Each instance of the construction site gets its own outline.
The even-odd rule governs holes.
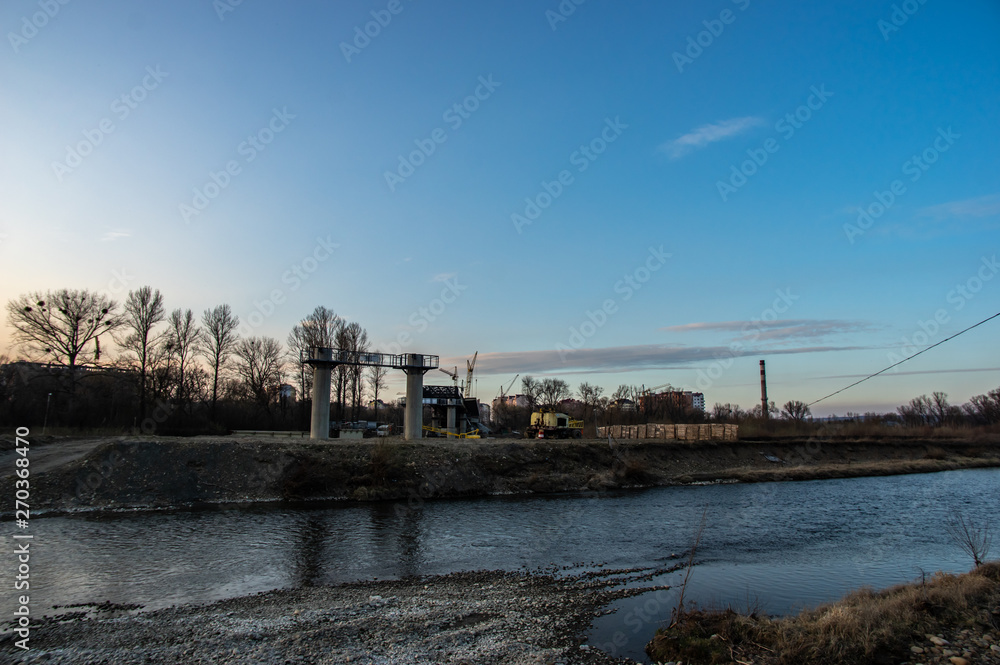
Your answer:
[[[386,354],[375,352],[354,352],[324,347],[311,347],[302,353],[301,362],[312,367],[312,412],[310,438],[316,440],[335,438],[360,438],[356,428],[345,428],[341,422],[331,425],[330,383],[333,370],[340,366],[375,367],[402,370],[406,376],[406,390],[398,404],[404,410],[403,439],[410,441],[425,438],[479,439],[500,436],[546,439],[583,439],[587,415],[591,416],[591,437],[734,441],[738,439],[738,426],[677,422],[687,417],[697,420],[704,420],[704,394],[674,389],[668,383],[631,392],[633,399],[622,395],[605,403],[603,423],[599,423],[597,404],[572,398],[564,381],[554,395],[566,394],[562,399],[551,398],[548,403],[541,403],[537,394],[509,394],[519,374],[500,390],[492,405],[481,403],[474,390],[474,377],[478,351],[466,363],[465,378],[461,380],[457,364],[452,370],[440,367],[439,356],[422,354]],[[424,384],[426,374],[434,371],[442,372],[452,378],[452,385]],[[767,407],[764,361],[761,361],[762,410],[766,415]],[[373,430],[379,435],[392,433],[376,422]],[[633,421],[644,416],[647,422],[609,423],[612,419]],[[666,417],[670,422],[648,423],[650,417]],[[522,383],[530,384],[529,376]]]

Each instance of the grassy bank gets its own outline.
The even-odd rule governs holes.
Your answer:
[[[762,665],[788,665],[808,662],[816,665],[904,663],[1000,663],[1000,562],[992,562],[962,576],[938,574],[927,580],[880,591],[864,590],[853,593],[841,600],[791,617],[772,618],[752,612],[718,611],[695,611],[684,614],[669,628],[660,630],[647,647],[650,657],[659,662],[681,661],[688,665],[730,663],[752,663]]]

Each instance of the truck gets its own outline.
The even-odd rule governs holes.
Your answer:
[[[525,429],[524,438],[582,438],[583,420],[572,420],[567,414],[556,412],[553,408],[543,408],[533,412],[530,419],[530,425]]]

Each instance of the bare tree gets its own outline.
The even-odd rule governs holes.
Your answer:
[[[387,368],[378,365],[369,367],[368,374],[368,383],[371,391],[375,413],[375,420],[378,421],[378,411],[379,395],[380,391],[386,388],[386,376],[388,372]]]
[[[332,310],[322,306],[318,306],[300,323],[303,333],[303,338],[308,346],[331,347],[335,345],[337,332],[345,322]]]
[[[149,397],[151,401],[170,399],[171,388],[174,384],[173,371],[174,366],[172,348],[167,339],[167,333],[157,336],[156,341],[149,346],[149,366],[148,387]]]
[[[633,387],[623,384],[618,386],[612,396],[612,401],[616,402],[620,402],[627,399],[631,399],[633,392]]]
[[[336,347],[339,343],[338,334],[343,325],[343,320],[331,310],[322,306],[318,307],[291,330],[287,339],[289,357],[296,367],[295,377],[298,382],[303,400],[311,393],[312,385],[312,370],[301,359],[303,355],[311,347]]]
[[[755,405],[748,413],[748,417],[755,419],[765,419],[777,415],[779,412],[778,408],[773,400],[769,400],[767,407],[767,414],[764,414],[762,407],[760,404]]]
[[[203,329],[198,350],[202,356],[206,358],[212,373],[211,378],[211,418],[215,420],[219,388],[220,374],[225,368],[239,341],[238,331],[239,317],[233,313],[228,304],[222,304],[210,310],[204,310],[202,318]]]
[[[335,389],[338,415],[338,420],[344,420],[346,399],[349,383],[350,367],[342,364],[336,367],[334,376],[336,391]],[[342,325],[337,331],[334,340],[334,346],[339,349],[344,350],[348,350],[350,346],[349,334],[346,328],[346,325]]]
[[[307,340],[305,331],[301,325],[294,325],[286,340],[287,346],[287,356],[289,361],[294,368],[294,380],[298,383],[303,407],[301,411],[303,427],[305,424],[305,400],[309,399],[311,394],[313,374],[311,367],[302,361],[303,354],[308,350],[310,345]]]
[[[254,402],[269,415],[271,414],[270,406],[277,399],[282,379],[282,348],[278,341],[269,337],[249,337],[239,341],[235,349],[236,361],[236,372],[240,380],[243,394]]]
[[[717,403],[713,406],[712,413],[712,418],[717,421],[736,422],[740,422],[746,420],[750,415],[737,404],[726,403],[726,404]]]
[[[544,378],[541,383],[541,394],[542,400],[547,406],[555,407],[562,399],[567,399],[571,396],[571,392],[567,383],[563,379],[549,378]]]
[[[925,394],[910,400],[909,404],[896,408],[906,425],[924,425],[930,423],[933,417],[932,412],[933,406],[931,400]]]
[[[162,294],[148,286],[143,286],[135,290],[130,291],[124,304],[123,325],[127,333],[123,339],[116,340],[125,352],[128,361],[138,367],[139,375],[139,395],[140,399],[139,418],[145,419],[147,411],[147,386],[151,365],[152,350],[159,340],[159,335],[154,335],[153,328],[165,319]]]
[[[968,416],[985,424],[991,424],[1000,423],[1000,387],[984,395],[978,395],[971,397],[969,403],[962,407]]]
[[[537,405],[541,396],[542,387],[540,382],[529,375],[522,377],[521,383],[522,391],[529,403],[529,408],[534,409]]]
[[[349,379],[353,411],[353,420],[357,420],[363,398],[364,388],[364,383],[362,379],[364,368],[359,365],[352,365],[347,367],[347,375]],[[347,345],[346,349],[353,354],[359,354],[367,351],[369,342],[367,332],[360,324],[354,322],[344,325],[345,340]]]
[[[930,411],[936,425],[943,426],[950,416],[952,407],[948,404],[947,394],[943,392],[937,391],[932,394]]]
[[[946,531],[963,551],[972,557],[976,568],[980,567],[987,559],[992,545],[992,530],[989,520],[978,526],[957,511],[952,515],[952,519],[946,526]]]
[[[585,414],[594,412],[603,392],[603,387],[593,385],[588,382],[582,382],[577,390],[584,405]],[[596,416],[595,418],[595,426],[596,424]]]
[[[784,405],[781,413],[784,418],[797,422],[801,422],[810,416],[810,407],[803,402],[796,400],[791,400]]]
[[[176,361],[178,371],[176,399],[178,404],[183,404],[185,399],[185,374],[198,346],[200,345],[201,331],[191,310],[175,309],[171,314],[168,322],[167,341],[168,350]]]
[[[111,333],[121,326],[123,320],[117,311],[117,303],[106,296],[85,290],[63,289],[44,293],[38,292],[22,295],[7,303],[8,323],[14,328],[13,341],[30,354],[47,359],[72,369],[78,365],[85,347],[93,341],[95,362],[100,361],[99,336],[104,333]]]

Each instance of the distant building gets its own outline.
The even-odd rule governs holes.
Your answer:
[[[496,398],[493,402],[493,408],[496,409],[498,405],[502,404],[509,407],[530,407],[530,401],[527,395],[519,394],[515,395],[506,395],[502,398]]]
[[[632,412],[636,411],[636,403],[630,399],[622,398],[622,399],[611,401],[608,406],[612,409],[618,409],[624,412]]]
[[[688,391],[668,391],[659,393],[640,396],[640,408],[645,412],[659,410],[698,410],[704,412],[704,393],[695,393]]]

